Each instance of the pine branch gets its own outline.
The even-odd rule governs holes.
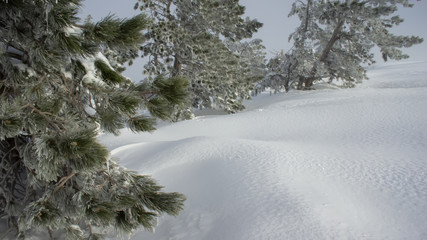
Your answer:
[[[43,112],[38,109],[30,103],[27,103],[27,104],[21,107],[21,109],[31,108],[30,114],[34,113],[35,112],[39,115],[43,117],[47,122],[49,122],[52,127],[58,132],[62,132],[66,129],[63,123],[59,121],[55,120],[53,120],[49,117],[52,117],[57,118],[57,116],[51,113],[47,112]]]
[[[71,179],[73,176],[77,174],[77,172],[72,172],[71,174],[67,176],[60,179],[60,181],[58,181],[57,186],[54,190],[53,193],[56,193],[59,189],[63,187],[67,181]]]

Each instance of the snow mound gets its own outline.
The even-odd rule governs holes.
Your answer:
[[[185,209],[178,217],[162,216],[154,233],[140,231],[130,239],[244,240],[267,239],[405,239],[417,240],[427,239],[427,62],[409,62],[375,67],[369,71],[370,80],[353,89],[326,89],[315,91],[297,91],[271,96],[264,94],[247,103],[247,111],[232,115],[202,116],[195,119],[161,127],[152,134],[135,135],[125,131],[118,139],[105,135],[100,139],[112,149],[115,157],[119,157],[123,166],[154,177],[161,184],[166,186],[165,190],[184,193],[187,197]]]

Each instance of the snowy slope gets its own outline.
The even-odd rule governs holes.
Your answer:
[[[170,191],[179,191],[187,196],[185,211],[177,217],[162,216],[155,233],[137,232],[131,239],[243,240],[254,239],[400,239],[417,240],[427,239],[427,62],[408,62],[373,68],[369,73],[371,80],[353,89],[324,88],[320,90],[303,92],[297,91],[273,96],[263,95],[248,103],[248,110],[234,115],[206,116],[161,127],[152,134],[135,135],[124,131],[120,137],[102,136],[101,140],[111,148],[124,166],[144,174],[150,174]]]

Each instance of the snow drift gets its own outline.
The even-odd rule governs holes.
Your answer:
[[[297,91],[271,96],[267,93],[247,103],[247,111],[233,115],[201,116],[191,120],[163,126],[152,134],[133,135],[125,130],[119,138],[105,135],[100,139],[112,149],[115,157],[120,157],[122,165],[143,174],[150,174],[170,191],[177,191],[185,194],[187,198],[185,210],[177,217],[162,216],[154,233],[139,231],[131,239],[247,240],[253,239],[427,239],[427,62],[407,62],[386,65],[370,69],[370,80],[353,89],[335,89],[327,86],[315,91]]]

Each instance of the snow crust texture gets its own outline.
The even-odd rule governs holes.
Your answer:
[[[155,233],[139,231],[130,239],[244,240],[257,239],[357,239],[418,240],[427,239],[427,62],[404,62],[371,68],[368,73],[370,80],[353,89],[338,89],[316,85],[321,90],[311,91],[297,91],[271,96],[266,93],[246,103],[248,110],[234,115],[202,116],[195,119],[161,127],[152,134],[133,135],[129,132],[123,132],[119,139],[105,135],[100,139],[113,150],[113,155],[120,158],[123,166],[154,177],[169,191],[181,192],[187,196],[185,210],[177,217],[161,217]]]

